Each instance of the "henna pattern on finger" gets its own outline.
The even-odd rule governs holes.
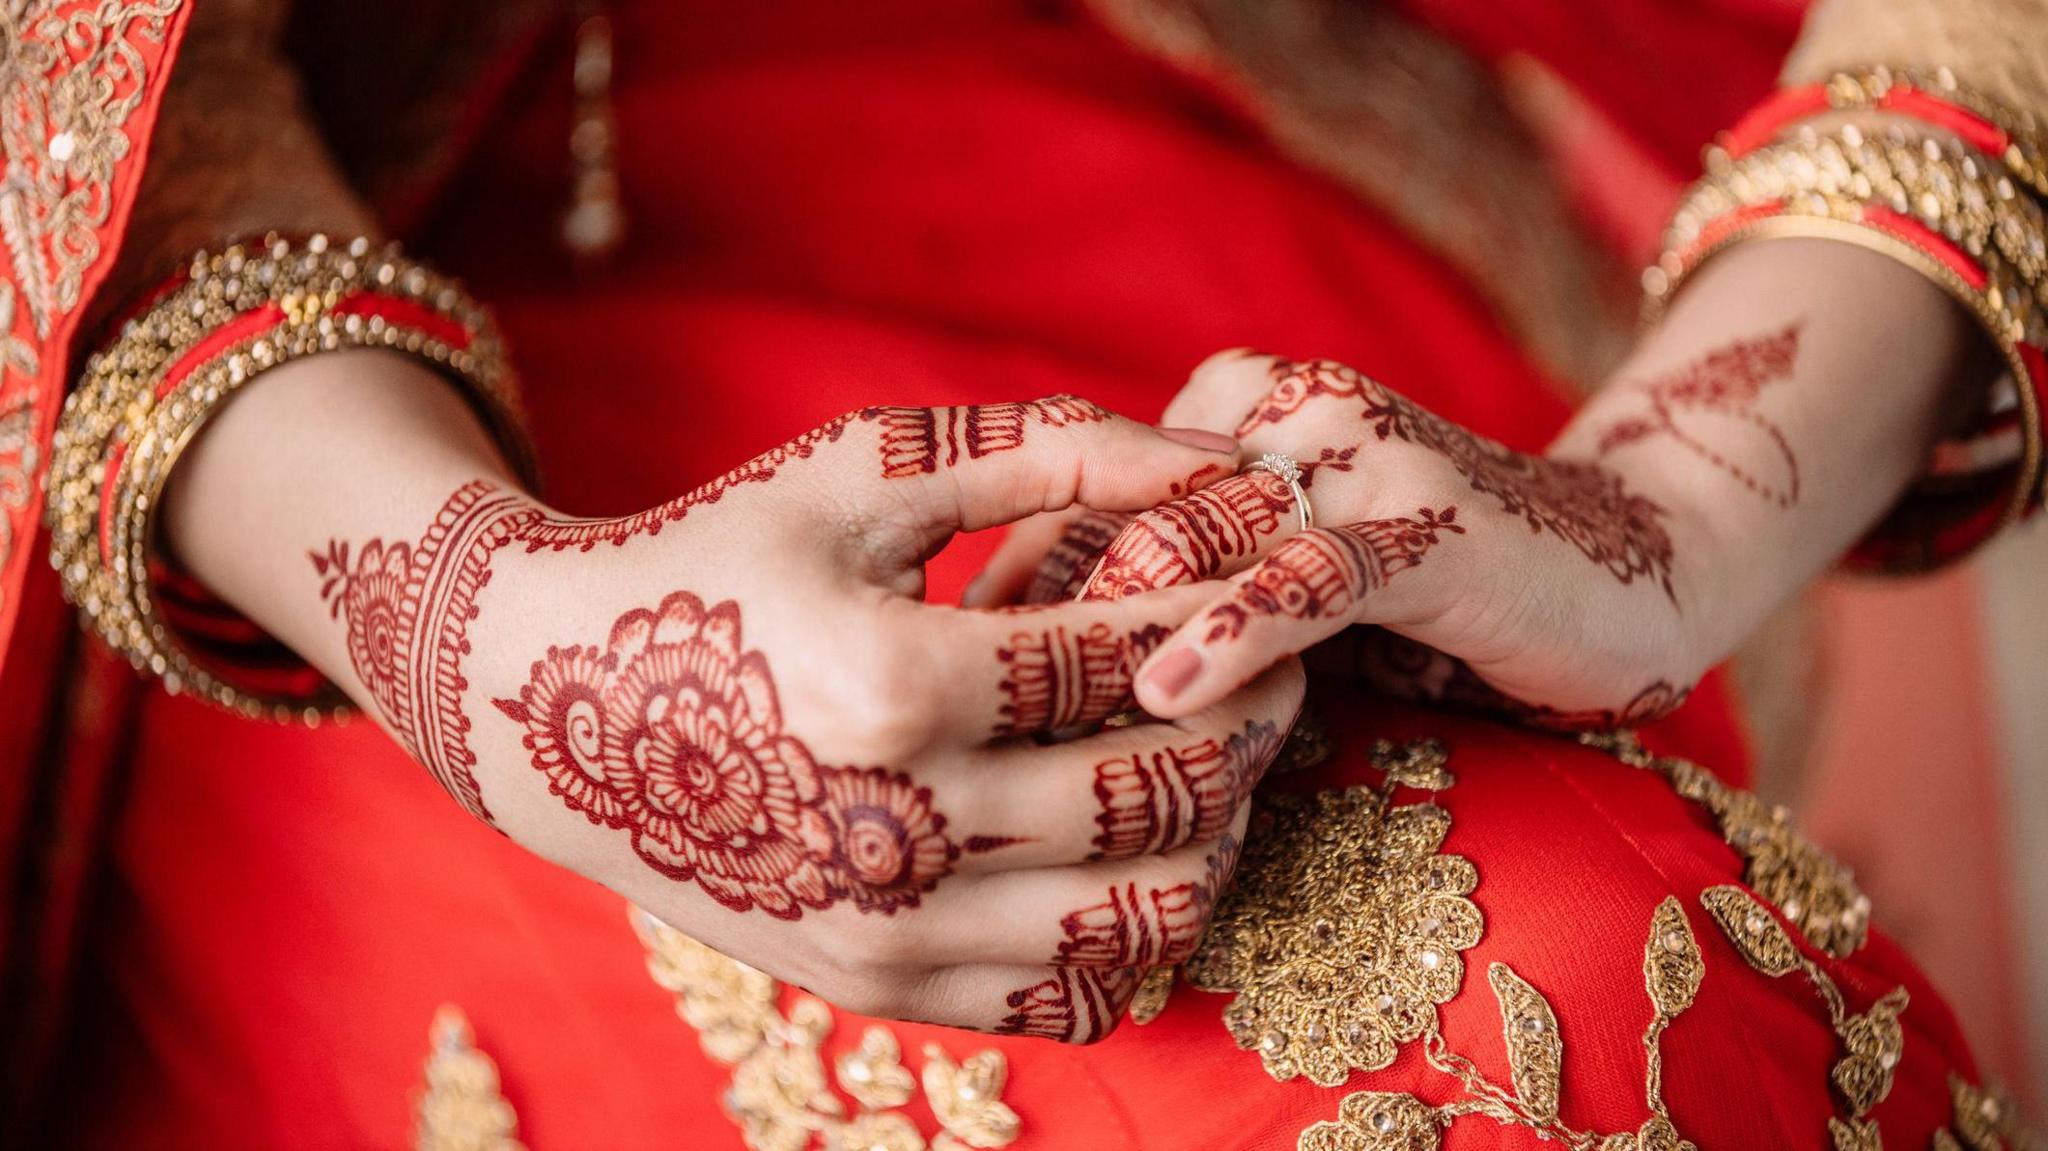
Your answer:
[[[595,824],[631,832],[632,847],[645,863],[668,878],[691,882],[733,911],[759,910],[789,920],[849,898],[859,910],[888,914],[917,904],[961,855],[926,789],[887,769],[819,765],[803,743],[785,730],[775,685],[764,655],[744,647],[738,604],[728,600],[710,608],[690,592],[676,592],[653,610],[635,609],[618,618],[604,647],[550,648],[516,698],[492,701],[503,714],[525,727],[524,744],[555,795]]]
[[[1228,560],[1253,555],[1264,539],[1275,534],[1293,513],[1291,493],[1285,483],[1269,472],[1255,471],[1224,479],[1187,497],[1138,516],[1108,550],[1087,585],[1089,599],[1116,600],[1132,594],[1197,581],[1219,571]]]
[[[1136,668],[1172,631],[1156,624],[1131,632],[1119,631],[1102,621],[1078,630],[1059,625],[1042,631],[1018,631],[996,655],[1006,669],[998,687],[1004,698],[995,732],[997,738],[1060,730],[1073,725],[1098,721],[1133,707],[1132,685]]]
[[[1533,532],[1563,539],[1625,586],[1642,577],[1654,581],[1675,605],[1676,595],[1672,580],[1674,546],[1662,523],[1664,507],[1627,489],[1620,475],[1599,464],[1555,459],[1518,452],[1433,414],[1350,367],[1330,361],[1274,364],[1275,386],[1238,428],[1240,439],[1260,427],[1284,421],[1318,395],[1356,401],[1378,441],[1397,440],[1430,450],[1446,459],[1478,493],[1496,498],[1503,513],[1522,519]]]
[[[1318,619],[1347,618],[1355,614],[1363,598],[1383,588],[1398,573],[1421,564],[1426,553],[1440,542],[1440,532],[1464,534],[1465,528],[1456,521],[1456,507],[1434,510],[1424,507],[1415,516],[1380,519],[1305,533],[1284,541],[1225,602],[1209,610],[1210,627],[1204,638],[1208,643],[1238,639],[1252,620],[1259,618]]]
[[[1041,560],[1024,595],[1025,603],[1063,603],[1072,600],[1088,582],[1104,552],[1133,517],[1127,514],[1091,511],[1073,517],[1065,526],[1060,536]]]
[[[1650,407],[1646,414],[1618,419],[1600,434],[1596,450],[1602,457],[1622,447],[1659,437],[1667,438],[1738,481],[1755,494],[1785,509],[1796,505],[1800,492],[1798,460],[1782,428],[1757,410],[1764,387],[1792,378],[1802,328],[1796,323],[1773,335],[1736,340],[1668,374],[1635,385]],[[1763,435],[1782,464],[1782,479],[1768,479],[1700,440],[1685,427],[1687,414],[1704,413],[1740,421]]]
[[[963,459],[977,459],[1023,446],[1028,421],[1054,428],[1107,421],[1112,414],[1097,404],[1069,395],[1029,402],[936,408],[881,407],[865,409],[860,415],[881,425],[881,475],[886,479],[925,474],[956,465]]]
[[[1227,832],[1206,860],[1204,874],[1197,881],[1141,891],[1134,882],[1112,886],[1103,901],[1070,914],[1061,921],[1064,938],[1051,962],[1056,968],[1046,979],[1010,993],[1005,1000],[1010,1012],[994,1029],[997,1033],[1043,1037],[1065,1042],[1089,1042],[1106,1035],[1135,993],[1147,967],[1180,962],[1192,953],[1239,858],[1241,842]]]
[[[1281,746],[1283,733],[1274,723],[1250,720],[1243,731],[1221,740],[1207,739],[1189,746],[1136,753],[1097,765],[1094,792],[1101,809],[1095,820],[1099,829],[1089,860],[1106,861],[1160,853],[1222,835]]]

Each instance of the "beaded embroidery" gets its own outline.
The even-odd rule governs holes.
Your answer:
[[[424,1066],[425,1089],[415,1103],[415,1151],[526,1151],[517,1137],[517,1119],[514,1110],[501,1093],[498,1069],[491,1058],[476,1048],[473,1034],[463,1011],[449,1004],[438,1009],[430,1029],[432,1051]]]
[[[856,1049],[835,1059],[829,1075],[821,1050],[834,1024],[830,1007],[813,997],[800,996],[785,1015],[779,1006],[781,986],[775,979],[693,940],[636,907],[630,919],[646,950],[648,970],[656,983],[675,994],[677,1014],[696,1031],[705,1054],[734,1071],[723,1101],[751,1151],[964,1151],[1007,1147],[1022,1131],[1018,1116],[1002,1100],[1008,1063],[1000,1052],[989,1048],[957,1062],[938,1044],[926,1044],[921,1075],[915,1078],[902,1061],[899,1041],[887,1027],[869,1026]],[[919,1086],[942,1130],[928,1140],[903,1108],[916,1097]]]

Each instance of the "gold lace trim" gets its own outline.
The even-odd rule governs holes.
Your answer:
[[[499,1074],[493,1059],[475,1048],[473,1032],[462,1010],[446,1004],[437,1011],[429,1032],[433,1050],[424,1065],[425,1088],[415,1103],[415,1151],[526,1151],[517,1137],[517,1119],[513,1108],[500,1092]]]
[[[649,975],[676,996],[677,1014],[696,1031],[705,1054],[734,1070],[724,1103],[752,1151],[960,1151],[1006,1147],[1020,1136],[1020,1119],[1002,1100],[1008,1065],[1001,1052],[988,1048],[957,1062],[938,1044],[926,1044],[921,1075],[915,1078],[902,1061],[899,1041],[887,1027],[871,1026],[863,1032],[857,1049],[838,1056],[829,1075],[821,1050],[834,1024],[830,1007],[811,996],[798,997],[785,1016],[779,1005],[781,986],[776,980],[691,939],[636,907],[630,919],[646,950]],[[941,1130],[928,1140],[903,1108],[916,1097],[919,1085]]]
[[[1752,793],[1728,786],[1707,770],[1686,760],[1650,754],[1632,732],[1584,734],[1581,742],[1612,754],[1626,764],[1660,773],[1681,796],[1698,804],[1714,816],[1725,840],[1745,859],[1744,883],[1791,921],[1811,945],[1837,958],[1848,957],[1867,942],[1872,904],[1856,884],[1851,870],[1792,828],[1788,808],[1768,805]]]

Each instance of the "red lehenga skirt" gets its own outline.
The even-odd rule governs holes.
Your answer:
[[[1751,1149],[1930,1145],[1942,1130],[1977,1148],[2000,1121],[1947,1009],[1900,953],[1872,932],[1851,879],[1740,791],[1745,749],[1725,693],[1713,682],[1644,738],[1661,754],[1517,732],[1471,717],[1403,709],[1327,684],[1314,705],[1328,731],[1328,758],[1272,779],[1235,896],[1154,1019],[1088,1049],[853,1018],[734,966],[470,821],[370,723],[311,731],[255,724],[151,692],[112,842],[112,882],[93,919],[83,1028],[68,1064],[58,1142],[107,1147],[398,1147],[425,1113],[439,1130],[516,1123],[533,1148],[912,1148],[1101,1149],[1535,1147],[1541,1129],[1580,1147]],[[569,111],[566,59],[540,66],[496,122],[422,244],[498,305],[528,383],[555,503],[584,513],[622,512],[669,497],[838,412],[864,403],[980,403],[1072,391],[1149,419],[1203,355],[1237,344],[1358,363],[1452,418],[1519,445],[1540,445],[1569,409],[1458,277],[1347,193],[1283,161],[1221,101],[1134,56],[1089,20],[1042,3],[684,5],[620,4],[617,106],[631,237],[605,268],[574,270],[556,249]],[[429,1077],[429,1024],[444,1003],[461,1008],[499,1075],[477,1074],[451,1028]],[[990,541],[968,541],[940,561],[934,594],[952,594]]]

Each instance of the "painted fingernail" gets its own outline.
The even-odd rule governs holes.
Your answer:
[[[962,607],[975,608],[985,606],[988,594],[987,590],[989,581],[988,573],[984,572],[972,578],[962,591],[960,602]]]
[[[1160,658],[1147,670],[1143,678],[1147,684],[1169,699],[1177,696],[1200,674],[1205,662],[1198,650],[1183,647]]]
[[[1161,436],[1176,443],[1206,451],[1228,454],[1236,454],[1240,446],[1236,438],[1202,429],[1178,427],[1159,427],[1158,431]]]

